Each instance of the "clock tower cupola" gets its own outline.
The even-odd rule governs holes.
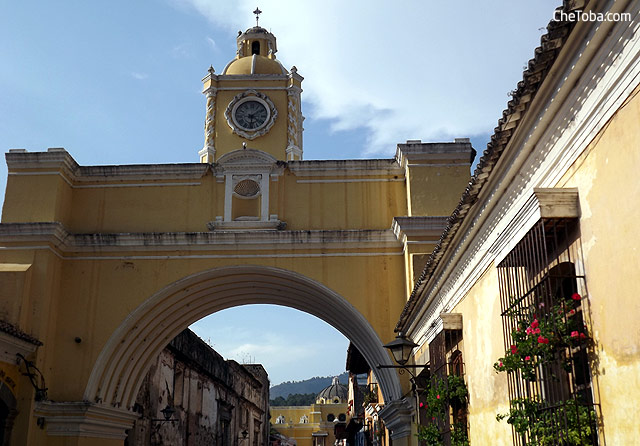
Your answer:
[[[256,8],[256,26],[238,33],[236,57],[226,65],[221,74],[216,74],[212,66],[203,80],[203,92],[206,96],[205,141],[203,149],[199,153],[201,162],[212,163],[227,153],[248,148],[265,152],[279,160],[302,160],[302,131],[303,117],[301,111],[301,83],[303,79],[294,67],[287,71],[276,57],[277,48],[275,35],[258,25],[260,11]]]

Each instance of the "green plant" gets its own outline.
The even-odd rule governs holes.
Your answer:
[[[365,396],[364,394],[363,405],[366,406],[372,403],[376,403],[378,399],[376,393],[372,391],[366,391]]]
[[[461,376],[449,375],[446,380],[438,377],[434,378],[431,382],[429,386],[424,392],[424,403],[421,403],[421,408],[424,409],[428,424],[423,426],[418,426],[418,432],[417,437],[422,444],[428,446],[439,446],[443,444],[442,436],[436,424],[436,420],[442,420],[450,416],[450,407],[463,407],[467,405],[468,391],[464,380]],[[466,425],[458,422],[452,426],[451,435],[451,446],[469,446]]]
[[[440,433],[438,428],[433,424],[429,424],[424,426],[422,425],[418,426],[418,432],[416,435],[420,443],[425,446],[442,446],[442,437]]]
[[[448,394],[447,385],[445,381],[439,378],[436,378],[425,391],[425,403],[424,407],[426,415],[431,419],[438,418],[443,418],[445,414],[448,414],[448,403],[447,398]]]
[[[466,426],[462,423],[455,423],[451,432],[451,446],[471,446],[468,438]]]
[[[593,437],[595,430],[595,412],[590,406],[586,406],[575,400],[570,400],[558,407],[552,409],[546,408],[536,399],[521,398],[512,400],[510,412],[506,414],[498,414],[496,418],[500,421],[506,418],[508,423],[512,425],[514,429],[523,439],[528,438],[523,445],[528,446],[587,446],[592,445]]]
[[[417,437],[422,446],[443,446],[443,438],[437,426],[433,424],[429,424],[425,426],[418,426],[418,430]],[[450,436],[450,446],[470,446],[465,425],[461,423],[456,423],[452,428]]]
[[[496,372],[512,372],[519,371],[524,379],[531,382],[536,381],[536,372],[540,364],[560,359],[562,365],[566,370],[570,370],[571,364],[563,354],[567,347],[574,347],[586,343],[589,338],[586,332],[586,327],[581,324],[581,319],[576,316],[576,308],[581,297],[575,292],[572,297],[546,311],[545,312],[542,302],[537,310],[543,312],[539,318],[534,309],[520,310],[519,311],[511,310],[510,315],[516,317],[516,328],[510,333],[513,343],[501,358],[493,366]]]
[[[450,403],[462,406],[462,405],[466,405],[468,395],[468,391],[465,383],[463,377],[455,375],[449,375],[447,378],[447,397]]]
[[[578,312],[582,297],[575,293],[547,310],[541,301],[537,307],[517,309],[517,302],[513,304],[507,314],[516,320],[516,327],[511,334],[513,343],[503,357],[494,364],[495,372],[519,373],[525,381],[536,382],[539,373],[545,373],[545,379],[556,379],[551,364],[559,364],[570,374],[572,367],[570,349],[586,344],[590,340],[587,331]],[[592,445],[595,432],[595,413],[591,405],[585,405],[574,399],[564,401],[548,408],[545,402],[535,397],[511,399],[509,413],[496,415],[498,421],[505,419],[521,437],[524,446],[581,446]]]

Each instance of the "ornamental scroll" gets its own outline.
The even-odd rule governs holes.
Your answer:
[[[301,138],[302,128],[301,130],[302,118],[300,103],[300,97],[301,89],[297,87],[290,87],[287,89],[288,97],[288,112],[287,135],[287,153],[293,153],[301,157],[302,152],[301,148],[302,144]]]
[[[217,91],[213,88],[209,88],[206,92],[206,107],[205,130],[205,141],[204,148],[211,151],[215,151],[214,147],[215,105],[215,100]]]

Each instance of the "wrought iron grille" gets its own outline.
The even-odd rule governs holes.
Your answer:
[[[452,390],[451,385],[459,385],[464,382],[464,365],[461,350],[462,330],[450,330],[444,329],[429,344],[429,369],[420,375],[420,385],[425,387],[427,393],[437,388],[436,392],[443,392],[443,404],[445,412],[443,416],[430,416],[426,405],[431,404],[424,393],[418,401],[423,404],[420,408],[420,425],[427,427],[436,427],[439,439],[438,444],[445,446],[460,444],[461,439],[466,439],[468,430],[467,421],[467,410],[466,395],[462,400],[457,397],[449,398]],[[457,380],[450,379],[455,376]]]
[[[578,223],[576,219],[540,220],[497,267],[500,292],[505,350],[515,366],[507,370],[510,410],[508,420],[512,425],[514,444],[519,446],[534,445],[598,445],[597,422],[589,364],[591,344],[586,324],[586,285],[581,254]]]

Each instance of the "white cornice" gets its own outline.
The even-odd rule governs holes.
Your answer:
[[[506,153],[515,153],[510,162],[502,160],[493,174],[494,180],[483,189],[475,211],[466,218],[449,250],[424,290],[425,304],[411,320],[408,332],[415,341],[421,344],[430,341],[440,329],[439,314],[450,310],[463,298],[480,276],[504,250],[499,241],[521,236],[534,222],[530,198],[535,187],[553,188],[573,164],[640,82],[640,39],[638,34],[640,1],[632,1],[627,11],[632,13],[633,22],[591,24],[591,33],[573,43],[582,46],[566,47],[571,59],[562,62],[565,70],[547,78],[558,81],[545,86],[551,94],[524,118]],[[609,2],[608,6],[623,7],[622,2]],[[591,50],[592,58],[585,63],[585,57]],[[557,107],[550,113],[549,108]]]
[[[233,230],[237,231],[240,230],[244,231],[253,230],[253,231],[260,230],[266,230],[273,231],[286,225],[285,223],[277,219],[272,219],[265,221],[255,220],[249,220],[217,221],[212,221],[206,224],[211,231],[228,230]]]
[[[555,189],[551,188],[534,188],[533,192],[518,212],[501,233],[497,235],[494,242],[488,250],[493,259],[493,263],[499,264],[504,258],[516,245],[536,222],[543,218],[549,219],[554,218],[580,218],[578,188]]]
[[[382,418],[386,426],[391,432],[391,438],[397,440],[411,435],[413,416],[415,411],[410,401],[403,397],[402,399],[386,402],[383,408],[378,412],[380,417]]]
[[[61,402],[44,401],[35,403],[34,417],[44,417],[47,434],[53,436],[63,436],[107,438],[124,440],[127,436],[125,431],[131,428],[139,415],[130,411],[89,402]]]
[[[448,217],[426,217],[415,216],[411,217],[394,217],[392,225],[392,230],[400,242],[410,242],[416,238],[431,237],[439,238],[446,226]]]
[[[125,251],[148,252],[192,250],[201,252],[250,251],[294,251],[336,250],[335,254],[328,251],[327,255],[350,254],[356,255],[359,251],[375,249],[389,250],[388,255],[401,254],[402,245],[391,230],[355,230],[267,231],[237,230],[187,233],[183,232],[166,233],[71,234],[59,223],[42,223],[14,224],[0,224],[0,249],[35,249],[44,245],[30,245],[37,243],[48,243],[60,253],[109,253]],[[309,256],[315,255],[310,251]]]
[[[472,162],[471,156],[473,149],[469,141],[463,142],[447,142],[433,143],[411,142],[403,143],[397,145],[395,159],[400,166],[406,167],[412,162],[419,162],[416,164],[448,164],[455,164],[450,161],[458,161],[460,165],[469,164]]]
[[[4,332],[0,332],[0,361],[12,364],[16,364],[18,353],[26,357],[37,350],[37,345],[27,341],[23,340]]]
[[[80,167],[70,154],[64,148],[50,148],[45,152],[31,152],[21,149],[11,149],[5,156],[8,169],[10,171],[18,169],[29,169],[58,170],[72,177]]]
[[[286,81],[290,78],[288,74],[246,74],[238,75],[222,74],[217,76],[217,82],[230,81],[259,81],[268,80],[270,81],[275,80]],[[225,88],[219,88],[220,91]],[[260,87],[257,88],[261,89]]]
[[[262,166],[266,168],[269,168],[277,162],[276,158],[266,152],[255,149],[247,148],[245,149],[238,149],[225,154],[218,159],[218,164],[226,169],[236,166],[255,165]]]
[[[400,167],[394,159],[366,159],[362,160],[328,160],[318,161],[314,160],[298,161],[288,161],[288,169],[296,176],[331,176],[335,177],[344,176],[397,176],[404,179],[404,169]]]
[[[83,187],[79,183],[98,183],[102,184],[111,181],[142,181],[200,179],[205,175],[210,166],[204,163],[156,164],[133,165],[79,166],[67,151],[63,149],[50,149],[46,152],[11,151],[6,154],[9,175],[16,176],[60,175],[73,187]]]

